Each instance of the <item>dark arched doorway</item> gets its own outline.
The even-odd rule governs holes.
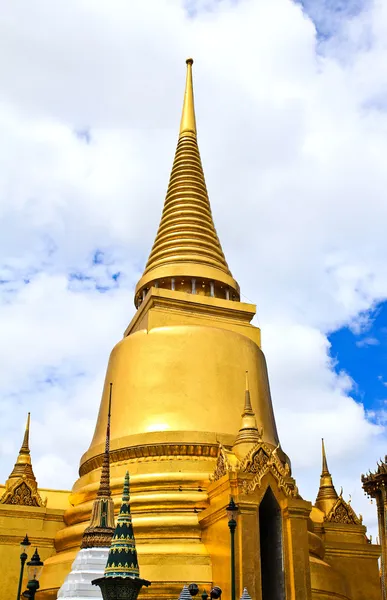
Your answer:
[[[283,551],[282,518],[280,507],[270,487],[269,486],[259,507],[260,552],[261,567],[262,600],[285,600],[285,587],[283,561]]]

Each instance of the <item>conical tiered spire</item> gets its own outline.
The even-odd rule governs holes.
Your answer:
[[[250,594],[248,592],[247,588],[245,587],[241,596],[240,600],[252,600]]]
[[[212,296],[239,300],[239,286],[232,277],[216,232],[213,220],[197,142],[197,138],[192,76],[193,59],[187,59],[187,77],[178,143],[161,221],[157,235],[143,275],[137,286],[135,302],[137,307],[141,304],[143,296],[150,287],[155,286]]]
[[[106,436],[105,447],[99,490],[93,504],[91,517],[89,526],[84,531],[82,542],[82,548],[103,547],[105,548],[110,546],[115,527],[114,520],[114,504],[111,497],[110,480],[110,427],[111,411],[112,389],[112,383],[110,383],[110,387]]]
[[[139,568],[138,563],[129,502],[130,498],[129,485],[129,472],[127,471],[125,476],[121,507],[118,518],[117,523],[111,543],[107,564],[105,570],[105,578],[113,577],[124,577],[139,578]]]
[[[111,543],[105,570],[104,577],[92,581],[92,584],[100,587],[102,594],[104,600],[109,600],[113,598],[116,600],[136,600],[142,586],[150,586],[150,582],[139,577],[139,569],[129,503],[130,496],[129,487],[129,473],[126,471],[122,499],[122,503],[113,537]]]
[[[338,497],[337,493],[333,484],[332,477],[330,473],[328,468],[326,455],[324,441],[322,438],[322,471],[320,479],[320,485],[315,505],[327,515],[335,503]]]
[[[178,600],[192,600],[191,593],[190,595],[189,589],[187,585],[186,586],[185,584],[180,593],[179,598]]]
[[[30,414],[29,412],[22,444],[18,456],[17,460],[11,473],[6,483],[6,489],[0,501],[0,503],[7,504],[11,504],[35,506],[43,506],[44,504],[38,492],[36,479],[32,468],[29,444]]]
[[[233,447],[234,452],[239,459],[244,458],[251,449],[258,443],[260,436],[257,425],[256,417],[252,407],[249,387],[248,372],[246,372],[246,379],[245,400],[241,426],[238,434],[235,440]]]

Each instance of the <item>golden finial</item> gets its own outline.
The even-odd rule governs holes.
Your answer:
[[[103,547],[109,547],[114,531],[114,504],[111,496],[110,479],[110,429],[111,411],[112,389],[113,384],[110,383],[105,447],[102,465],[100,483],[96,498],[93,503],[91,517],[89,525],[85,530],[83,534],[81,548]]]
[[[325,448],[324,439],[322,439],[322,471],[320,479],[320,485],[316,501],[316,506],[321,510],[327,515],[333,506],[336,501],[338,497],[337,493],[333,484],[332,477],[329,471],[327,461],[326,453]]]
[[[248,374],[248,370],[244,373],[246,378],[244,408],[242,415],[242,423],[234,443],[233,448],[235,455],[241,460],[260,440],[260,433],[257,426],[256,416],[252,407],[249,387]]]
[[[242,415],[242,416],[249,415],[254,415],[254,412],[252,408],[251,401],[249,386],[248,372],[247,370],[245,374],[246,376],[246,381],[245,398],[244,411]]]
[[[183,108],[180,126],[179,138],[186,136],[196,137],[197,132],[196,129],[196,123],[194,103],[193,83],[192,76],[192,71],[193,59],[189,57],[186,61],[187,67],[186,84],[184,98]]]
[[[31,459],[30,455],[29,442],[30,419],[30,412],[28,412],[27,421],[25,430],[22,444],[19,453],[16,464],[31,464]]]
[[[97,495],[99,497],[103,496],[106,497],[111,497],[110,480],[110,429],[111,411],[112,389],[112,384],[110,382],[107,424],[105,444],[105,448],[102,466],[101,476],[100,481],[100,486]]]
[[[6,483],[6,488],[4,493],[0,500],[0,503],[9,504],[15,504],[35,506],[45,506],[38,492],[36,479],[33,472],[29,446],[30,413],[28,413],[26,426],[22,444],[14,467]],[[17,493],[18,491],[23,493]]]
[[[327,460],[325,448],[324,440],[322,437],[322,476],[326,475],[330,475],[327,463]]]

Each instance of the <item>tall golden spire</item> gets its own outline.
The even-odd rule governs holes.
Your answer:
[[[192,71],[193,59],[191,58],[186,60],[187,68],[186,86],[185,90],[183,108],[180,126],[179,139],[184,136],[191,136],[196,138],[197,133],[196,128],[196,121],[194,103],[193,83],[192,76]]]
[[[27,421],[23,439],[22,445],[20,449],[17,461],[15,466],[18,464],[31,464],[31,459],[30,455],[29,442],[30,419],[30,412],[28,412]]]
[[[325,448],[324,440],[322,437],[322,476],[326,476],[331,477],[331,475],[330,475],[327,463],[327,460]]]
[[[333,484],[332,477],[329,471],[328,467],[326,454],[325,450],[324,439],[322,439],[322,471],[320,479],[320,485],[315,505],[327,515],[335,503],[338,497],[337,493]]]
[[[233,451],[240,460],[257,444],[260,439],[260,436],[257,425],[256,417],[252,407],[249,387],[248,374],[246,370],[246,381],[245,396],[244,409],[242,415],[242,423],[233,446]]]
[[[107,425],[104,456],[103,460],[102,467],[100,482],[100,486],[97,495],[99,497],[111,497],[110,480],[110,431],[111,409],[112,387],[112,383],[110,383]]]
[[[111,411],[112,389],[112,383],[110,383],[108,411],[108,415],[105,444],[105,448],[103,460],[99,487],[96,498],[93,504],[90,522],[88,527],[84,530],[81,548],[104,547],[109,547],[115,529],[114,516],[114,504],[111,497],[110,478],[110,429]]]
[[[234,300],[239,300],[239,286],[232,276],[227,264],[214,224],[197,142],[197,137],[192,76],[193,59],[187,59],[187,77],[178,143],[159,229],[143,275],[136,288],[135,303],[138,308],[149,287],[156,286]]]
[[[30,413],[28,413],[26,426],[22,444],[14,467],[6,483],[6,488],[0,502],[4,504],[13,504],[33,506],[43,506],[44,504],[38,492],[36,479],[32,467],[29,445]]]

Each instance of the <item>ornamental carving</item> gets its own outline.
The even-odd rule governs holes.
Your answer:
[[[12,504],[18,506],[46,506],[47,500],[43,503],[36,486],[36,482],[30,482],[26,480],[22,480],[18,479],[13,485],[7,485],[5,492],[0,500],[0,504]]]
[[[330,522],[343,524],[356,525],[361,525],[361,520],[359,519],[349,503],[345,502],[343,498],[340,496],[328,514],[325,518],[325,522]]]
[[[247,476],[243,478],[241,482],[244,494],[249,494],[261,486],[264,477],[269,471],[277,482],[279,488],[288,496],[298,497],[298,489],[293,478],[291,477],[288,463],[283,463],[277,453],[278,447],[273,450],[271,446],[260,440],[240,463],[236,464],[235,468],[232,467],[228,459],[224,448],[220,446],[216,467],[211,480],[216,481],[232,470]]]
[[[243,472],[257,473],[261,471],[265,466],[269,460],[269,455],[261,446],[252,456],[248,461],[242,468]]]
[[[230,465],[227,459],[224,448],[220,444],[219,448],[219,452],[215,470],[211,478],[212,481],[217,481],[227,473],[230,469]]]
[[[22,481],[21,483],[19,482],[6,491],[0,501],[0,503],[5,504],[9,504],[23,506],[33,506],[38,507],[45,506],[38,493],[38,492],[28,485],[26,481]]]

